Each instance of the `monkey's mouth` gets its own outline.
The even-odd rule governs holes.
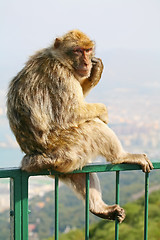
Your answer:
[[[90,66],[89,66],[85,64],[86,65],[84,65],[80,67],[79,66],[78,73],[81,77],[82,76],[88,76],[89,75],[91,70]]]
[[[90,70],[88,69],[82,69],[78,71],[78,74],[81,76],[88,76],[90,74]]]

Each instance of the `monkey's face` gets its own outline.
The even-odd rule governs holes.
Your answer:
[[[56,38],[54,45],[54,47],[59,53],[59,57],[60,55],[63,59],[63,64],[67,64],[69,67],[78,78],[85,78],[89,77],[91,72],[92,66],[92,62],[91,60],[94,55],[94,50],[95,46],[94,42],[89,39],[86,35],[78,30],[74,30],[69,32],[65,35],[60,38]]]
[[[76,73],[77,74],[81,77],[88,77],[90,74],[92,66],[92,61],[91,61],[93,54],[93,49],[91,48],[86,48],[76,47],[72,49],[72,53],[71,55],[72,57],[73,67]]]

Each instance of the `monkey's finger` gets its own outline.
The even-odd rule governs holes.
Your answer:
[[[103,63],[101,59],[99,58],[93,57],[91,60],[93,64],[96,64],[94,65],[99,64],[101,66],[102,65],[103,67]]]
[[[92,63],[96,63],[100,60],[98,58],[94,57],[91,59]]]
[[[142,167],[142,171],[145,172],[150,172],[150,169],[147,169],[147,164],[145,163],[141,165]]]
[[[145,163],[142,167],[144,173],[145,172],[150,172],[150,168],[148,164]]]
[[[152,169],[154,169],[154,167],[152,163],[150,165],[151,170]]]
[[[148,173],[153,169],[153,165],[151,166],[150,167],[149,163],[145,164],[142,166],[143,173],[144,172],[148,172]]]
[[[142,168],[144,172],[150,172],[150,170],[152,170],[154,168],[152,163],[149,159],[146,154],[143,154],[143,155],[145,159],[145,163],[142,164]]]
[[[149,166],[151,170],[154,168],[152,163],[148,158],[147,162],[148,161]]]
[[[154,168],[153,165],[149,159],[148,160],[146,166],[146,172],[149,172]]]
[[[146,172],[150,173],[148,172],[150,172],[150,168],[148,164],[146,167]]]
[[[148,163],[148,166],[150,169],[151,170],[154,168],[152,164],[153,163]]]
[[[146,154],[144,155],[146,160],[148,164],[148,166],[150,169],[151,170],[154,168],[152,163],[149,159]]]

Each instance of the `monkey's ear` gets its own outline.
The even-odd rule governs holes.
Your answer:
[[[59,47],[61,43],[61,39],[60,38],[56,38],[54,43],[54,47],[56,48],[60,48]]]

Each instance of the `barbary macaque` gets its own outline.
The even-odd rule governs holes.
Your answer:
[[[22,160],[22,170],[30,172],[35,172],[47,169],[55,170],[60,172],[67,173],[77,169],[80,169],[98,156],[103,156],[108,161],[114,164],[127,163],[140,164],[144,172],[148,172],[154,167],[145,154],[133,154],[125,152],[115,134],[108,126],[108,114],[107,109],[103,103],[87,103],[84,98],[89,92],[100,80],[103,69],[103,64],[101,59],[95,57],[95,43],[86,35],[78,30],[74,30],[67,33],[63,36],[55,39],[54,43],[47,48],[41,50],[31,57],[24,67],[11,82],[8,93],[7,110],[10,126],[23,152],[27,153]],[[98,178],[96,173],[90,173],[89,207],[92,213],[102,218],[112,220],[116,219],[120,222],[124,221],[125,215],[124,210],[118,205],[114,205],[110,206],[104,203],[101,197],[101,192]],[[81,196],[84,200],[85,196],[85,174],[67,174],[61,175],[61,179],[72,186]]]

